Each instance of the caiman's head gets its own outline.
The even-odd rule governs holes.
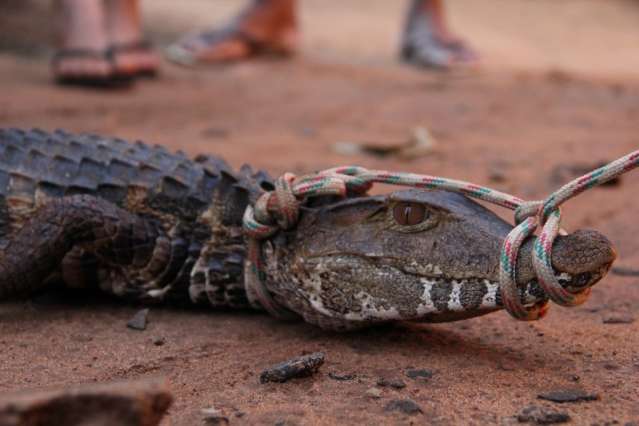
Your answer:
[[[467,318],[500,309],[502,305],[498,284],[500,251],[503,240],[513,227],[479,204],[461,195],[442,191],[405,190],[384,195],[355,198],[304,210],[295,231],[289,234],[285,250],[286,262],[278,255],[281,264],[287,265],[278,279],[292,283],[286,292],[274,289],[280,302],[305,316],[307,320],[328,327],[349,327],[353,325],[392,320],[445,321]],[[552,263],[561,285],[570,291],[577,292],[595,284],[606,274],[615,258],[615,250],[604,236],[594,231],[578,231],[567,236],[559,236],[554,243]],[[521,249],[517,266],[517,280],[524,304],[529,305],[545,298],[545,294],[537,284],[531,261],[532,240],[528,240]]]

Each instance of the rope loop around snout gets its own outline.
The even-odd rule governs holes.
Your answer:
[[[575,306],[585,302],[590,294],[590,288],[574,294],[561,286],[556,277],[551,263],[553,242],[561,232],[561,217],[560,206],[570,199],[589,189],[602,184],[639,166],[639,149],[566,184],[542,201],[525,201],[512,195],[489,188],[462,181],[419,174],[371,170],[356,166],[338,167],[299,177],[288,172],[276,180],[274,191],[264,192],[253,206],[247,207],[244,216],[243,225],[249,248],[248,259],[245,265],[245,287],[252,306],[263,308],[275,317],[286,318],[291,314],[276,302],[266,288],[260,241],[270,237],[279,231],[294,228],[299,216],[299,208],[307,199],[327,195],[345,197],[351,194],[364,194],[376,183],[426,189],[437,189],[455,192],[514,210],[515,226],[504,240],[500,258],[500,291],[504,306],[510,315],[519,320],[536,320],[544,316],[549,305],[546,300],[533,306],[524,306],[519,288],[516,283],[516,267],[519,250],[524,241],[541,226],[541,231],[533,247],[533,265],[539,284],[551,301],[563,306]]]

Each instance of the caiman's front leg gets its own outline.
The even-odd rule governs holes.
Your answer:
[[[156,245],[166,240],[156,224],[149,220],[126,211],[103,199],[85,195],[75,195],[47,201],[22,228],[8,237],[8,243],[0,253],[0,300],[27,295],[40,288],[48,277],[59,269],[68,253],[81,251],[94,257],[100,263],[107,267],[141,269],[158,260],[153,258],[157,255]]]

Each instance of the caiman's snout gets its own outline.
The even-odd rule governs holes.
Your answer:
[[[552,263],[555,270],[571,276],[566,286],[568,290],[578,291],[593,285],[603,278],[610,269],[617,256],[617,252],[611,242],[602,234],[593,230],[579,230],[571,234],[558,237],[553,246]]]
[[[362,325],[393,320],[424,321],[451,321],[482,315],[503,308],[500,285],[500,256],[503,243],[512,226],[484,207],[459,194],[442,191],[425,191],[409,190],[385,195],[355,198],[305,210],[297,227],[293,248],[287,250],[294,256],[289,262],[281,262],[274,256],[267,258],[266,263],[291,265],[286,273],[293,278],[279,281],[296,282],[296,299],[287,298],[289,308],[304,313],[307,321],[320,322],[323,327]],[[556,279],[563,288],[576,294],[600,281],[610,269],[616,257],[615,249],[606,237],[596,231],[580,230],[565,236],[559,236],[554,240],[551,260]],[[548,299],[535,269],[533,257],[535,238],[529,238],[520,249],[515,273],[516,283],[525,307]]]

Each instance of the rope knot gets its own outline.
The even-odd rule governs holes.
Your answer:
[[[351,193],[364,193],[372,186],[372,182],[368,182],[365,178],[348,174],[361,172],[361,168],[348,168],[348,170],[329,170],[315,174],[299,177],[291,173],[286,173],[274,181],[275,190],[262,193],[253,206],[248,206],[244,214],[243,221],[244,232],[248,239],[248,259],[245,265],[245,285],[249,302],[256,307],[262,307],[275,317],[286,319],[291,316],[289,312],[274,300],[264,285],[265,273],[263,265],[260,241],[270,237],[280,230],[287,230],[292,228],[298,223],[300,205],[306,198],[330,195],[344,197]]]
[[[523,201],[519,206],[514,209],[514,216],[515,224],[517,225],[521,223],[526,219],[538,215],[543,204],[543,201]]]
[[[260,213],[260,218],[268,215],[270,219],[272,217],[281,229],[287,230],[293,227],[297,222],[299,215],[299,202],[293,190],[293,184],[297,177],[291,173],[286,173],[275,181],[275,190],[269,193],[265,193],[261,198],[265,199],[263,209]]]

